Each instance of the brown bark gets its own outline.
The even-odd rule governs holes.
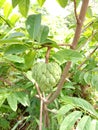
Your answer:
[[[77,25],[75,33],[73,40],[71,49],[76,49],[76,47],[78,43],[81,33],[82,28],[86,13],[89,1],[90,0],[83,0],[82,3],[81,9],[79,17],[79,21],[81,21],[77,23]],[[48,104],[55,100],[58,96],[59,95],[62,88],[64,84],[66,78],[68,74],[69,70],[71,66],[71,62],[69,60],[66,64],[65,69],[64,67],[63,73],[60,80],[59,84],[57,85],[57,89],[53,94],[51,98],[47,100],[49,101],[45,102],[48,103]]]

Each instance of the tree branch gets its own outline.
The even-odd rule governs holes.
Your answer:
[[[74,11],[77,23],[77,24],[81,24],[79,23],[81,22],[77,14],[76,7],[76,0],[74,0]]]
[[[87,57],[78,67],[77,69],[80,69],[86,62],[93,54],[98,48],[98,45]]]
[[[77,27],[76,28],[74,38],[72,43],[72,47],[70,48],[75,49],[76,49],[77,43],[78,45],[78,40],[79,40],[82,28],[84,20],[86,13],[89,1],[90,0],[83,0],[80,13],[79,18],[81,22],[79,23],[77,23]]]
[[[67,62],[66,66],[63,71],[63,73],[61,77],[61,79],[58,85],[57,84],[57,89],[53,94],[51,98],[47,101],[48,104],[52,102],[56,97],[57,99],[58,94],[59,95],[62,88],[64,84],[65,80],[65,78],[66,78],[71,65],[71,62]]]
[[[80,36],[82,28],[82,27],[86,13],[89,1],[90,0],[83,0],[82,3],[81,9],[80,13],[79,18],[81,22],[79,23],[77,23],[77,25],[75,33],[72,44],[72,47],[70,48],[75,49],[78,43]],[[53,94],[50,99],[47,99],[49,100],[45,103],[49,103],[48,104],[55,100],[55,97],[56,99],[58,95],[59,95],[62,88],[64,84],[66,78],[68,74],[69,70],[71,66],[71,62],[69,61],[68,61],[63,71],[63,73],[60,80],[59,84],[57,85],[57,89]]]

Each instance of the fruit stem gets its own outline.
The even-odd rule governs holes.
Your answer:
[[[49,45],[47,48],[47,50],[45,58],[45,63],[48,63],[49,61],[50,52],[51,48]]]

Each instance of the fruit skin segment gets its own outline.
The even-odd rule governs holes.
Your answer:
[[[59,82],[61,75],[61,69],[59,65],[57,63],[53,62],[48,63],[40,62],[38,63],[37,63],[33,66],[32,71],[32,75],[33,79],[37,82],[42,92],[47,92],[52,90],[54,86],[57,86],[55,85]]]

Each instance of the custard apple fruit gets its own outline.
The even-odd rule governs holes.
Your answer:
[[[61,75],[61,69],[59,65],[57,63],[53,62],[47,63],[47,64],[43,62],[38,62],[40,63],[37,63],[33,66],[32,71],[32,75],[33,79],[37,82],[41,90],[44,92],[52,90],[55,85],[56,87],[56,85],[60,79]]]

